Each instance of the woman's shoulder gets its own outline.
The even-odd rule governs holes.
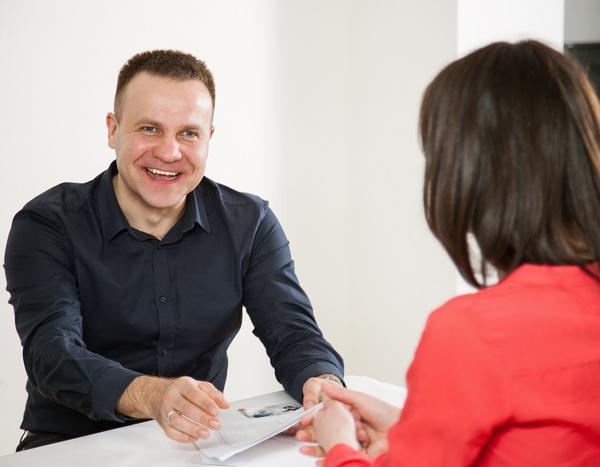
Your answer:
[[[547,320],[549,315],[555,314],[557,317],[566,313],[565,319],[573,316],[573,310],[586,307],[586,311],[594,312],[594,306],[600,312],[600,282],[584,272],[576,266],[548,266],[527,264],[518,268],[505,278],[495,284],[472,293],[457,296],[447,301],[433,312],[434,315],[447,315],[446,320],[450,317],[465,319],[502,321],[523,320],[529,318]]]
[[[517,368],[523,367],[544,366],[545,355],[555,355],[556,346],[561,346],[563,358],[547,361],[547,365],[554,365],[559,359],[561,364],[571,360],[570,354],[579,352],[582,342],[600,340],[600,287],[596,280],[575,268],[557,267],[538,267],[521,269],[494,286],[471,293],[452,298],[431,313],[424,334],[431,336],[437,341],[448,340],[469,342],[468,348],[496,354],[503,361],[509,361]]]

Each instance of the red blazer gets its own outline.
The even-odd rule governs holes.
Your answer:
[[[388,432],[389,451],[375,460],[340,443],[331,450],[325,459],[325,467],[352,466],[531,466],[600,466],[600,282],[574,266],[523,265],[495,286],[451,300],[431,314],[407,376],[408,396],[399,420]]]

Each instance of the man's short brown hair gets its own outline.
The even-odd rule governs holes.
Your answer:
[[[189,54],[174,50],[155,50],[139,53],[130,58],[120,70],[118,78],[114,101],[114,110],[116,118],[120,120],[122,112],[122,95],[128,83],[138,74],[144,72],[157,76],[183,81],[188,80],[197,80],[203,83],[210,93],[214,110],[215,100],[215,86],[212,74],[204,62]]]

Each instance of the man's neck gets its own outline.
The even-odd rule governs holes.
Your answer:
[[[154,208],[149,206],[141,199],[129,190],[116,174],[113,178],[113,186],[117,201],[130,226],[140,231],[151,235],[162,241],[164,237],[183,215],[185,207],[185,200],[179,206],[167,208]]]

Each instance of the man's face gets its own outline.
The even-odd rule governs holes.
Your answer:
[[[213,106],[211,97],[204,84],[196,80],[178,81],[141,72],[128,83],[121,98],[121,118],[118,123],[113,113],[107,116],[109,146],[115,150],[118,170],[118,182],[120,201],[148,212],[173,208],[181,208],[185,202],[186,195],[198,185],[204,174],[210,138],[212,134],[212,118]]]

